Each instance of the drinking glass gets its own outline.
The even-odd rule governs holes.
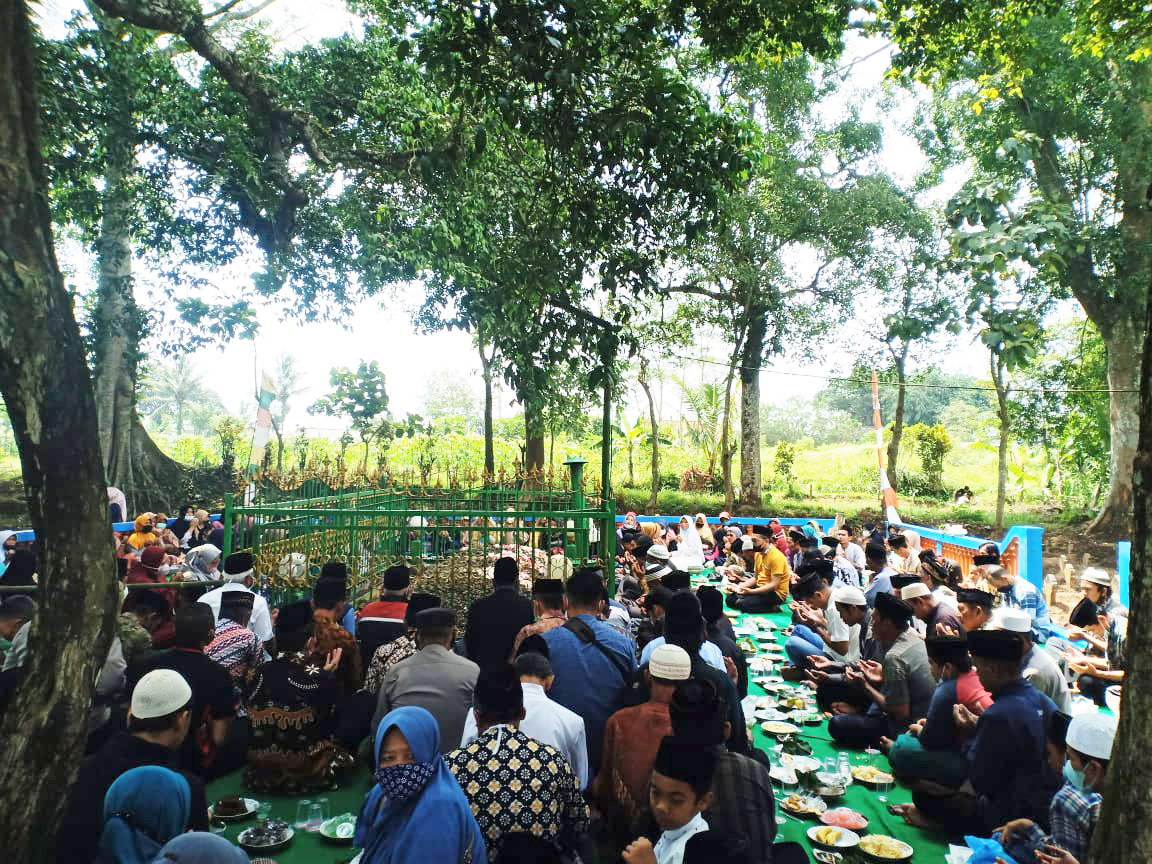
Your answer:
[[[878,793],[878,800],[882,803],[886,804],[888,801],[888,793],[891,789],[893,782],[880,779],[876,783],[876,790]]]
[[[310,809],[312,802],[307,799],[298,801],[296,811],[296,815],[294,823],[294,827],[298,829],[306,829],[308,825],[309,815]]]
[[[329,800],[325,797],[319,797],[315,803],[319,805],[321,809],[322,822],[326,822],[330,817]]]
[[[263,800],[258,802],[256,811],[258,819],[262,822],[268,820],[271,814],[272,805],[270,801],[265,801]]]
[[[323,821],[323,807],[319,801],[313,801],[309,807],[307,813],[306,829],[310,832],[318,832]]]
[[[786,786],[783,780],[782,770],[784,769],[781,759],[782,753],[769,753],[772,773],[772,780],[774,787],[778,787],[782,797],[787,797]],[[785,824],[785,817],[781,809],[780,800],[777,798],[775,810],[775,820],[777,825],[781,825]]]

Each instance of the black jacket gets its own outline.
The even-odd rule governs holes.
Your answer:
[[[494,592],[473,602],[469,610],[464,640],[468,657],[482,668],[494,666],[508,661],[515,638],[520,629],[534,621],[532,600],[519,594],[515,586],[497,588]]]
[[[97,751],[82,761],[58,834],[56,856],[57,864],[91,864],[95,859],[103,824],[103,811],[105,795],[114,781],[130,769],[147,765],[157,765],[179,771],[179,753],[157,744],[145,741],[123,731],[112,737]],[[181,771],[189,782],[191,809],[189,830],[208,830],[206,797],[204,782],[198,775]]]

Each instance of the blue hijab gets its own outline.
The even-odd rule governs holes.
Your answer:
[[[402,707],[390,711],[381,721],[375,734],[374,761],[378,766],[384,737],[394,727],[403,734],[416,761],[430,766],[430,777],[421,791],[408,800],[396,801],[390,799],[378,783],[368,792],[357,821],[355,844],[363,848],[362,864],[424,864],[433,860],[439,864],[487,864],[487,855],[483,837],[466,797],[441,756],[438,725],[433,715],[423,707]]]
[[[248,864],[249,856],[224,838],[208,832],[190,832],[179,835],[166,843],[151,864]]]
[[[114,781],[106,795],[104,803],[104,824],[99,843],[98,861],[102,864],[150,864],[167,841],[187,830],[191,809],[189,783],[181,774],[161,766],[142,766],[127,771]]]

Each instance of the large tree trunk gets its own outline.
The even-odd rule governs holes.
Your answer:
[[[893,354],[897,373],[897,382],[898,386],[896,407],[893,419],[893,429],[887,452],[887,462],[886,471],[890,485],[894,489],[898,489],[897,480],[897,463],[903,434],[906,398],[906,369],[909,346],[906,342],[900,354]]]
[[[1143,345],[1137,413],[1139,428],[1138,446],[1134,458],[1132,480],[1134,509],[1130,585],[1131,612],[1127,634],[1126,667],[1118,733],[1108,771],[1106,789],[1087,864],[1152,861],[1152,785],[1147,781],[1152,772],[1152,665],[1146,659],[1152,655],[1152,303],[1145,310],[1145,330],[1139,343]]]
[[[1004,381],[1004,368],[997,354],[991,353],[991,374],[996,390],[999,425],[998,460],[997,493],[995,527],[996,532],[1002,533],[1004,528],[1004,519],[1007,473],[1007,455],[1010,417],[1008,412],[1007,391]]]
[[[1129,310],[1129,314],[1116,316],[1100,331],[1107,349],[1108,385],[1111,391],[1109,400],[1110,436],[1110,471],[1108,488],[1101,509],[1090,527],[1103,535],[1118,539],[1129,537],[1133,500],[1133,464],[1138,443],[1141,412],[1140,395],[1138,391],[1142,356],[1143,335],[1140,331],[1140,317],[1135,310]]]
[[[32,626],[24,677],[0,725],[0,828],[5,844],[5,860],[30,864],[51,861],[59,820],[82,753],[93,682],[113,632],[116,588],[94,402],[83,345],[53,252],[46,179],[41,165],[33,44],[28,10],[22,2],[0,3],[0,120],[0,331],[0,386],[20,453],[23,480],[32,522],[40,542],[39,611]]]
[[[735,447],[730,444],[731,431],[730,427],[732,386],[735,375],[735,367],[736,361],[735,354],[726,376],[720,448],[721,466],[725,498],[725,509],[729,511],[734,510],[735,494],[732,478],[732,459]]]
[[[740,513],[753,514],[758,512],[762,503],[761,435],[760,420],[760,369],[767,326],[767,309],[755,308],[750,311],[749,327],[745,344],[740,374],[741,384],[741,421],[740,444],[741,461],[740,476]]]
[[[482,340],[478,340],[478,349],[482,367],[482,376],[484,384],[484,402],[483,425],[484,451],[484,471],[489,480],[495,475],[494,454],[493,403],[493,387],[491,365],[491,358],[486,353],[486,346]]]
[[[658,496],[660,487],[659,464],[659,426],[655,403],[647,375],[647,359],[641,358],[638,381],[646,396],[648,404],[651,441],[651,477],[650,496],[646,508],[651,512],[656,512]]]
[[[124,491],[129,503],[128,520],[136,512],[152,509],[172,509],[182,496],[183,467],[161,452],[141,423],[136,411],[137,372],[144,316],[134,300],[132,284],[131,224],[135,204],[130,180],[135,167],[135,151],[131,133],[131,112],[125,95],[117,118],[110,118],[104,140],[106,159],[100,233],[96,246],[99,273],[95,308],[93,312],[94,374],[97,419],[102,456],[108,483]]]
[[[541,405],[535,399],[524,399],[525,437],[525,444],[524,471],[529,478],[536,477],[532,482],[538,483],[543,469],[545,458],[545,436],[546,432]]]

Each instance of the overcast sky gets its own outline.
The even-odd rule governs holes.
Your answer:
[[[320,323],[303,325],[279,320],[271,309],[259,310],[259,334],[254,341],[238,341],[221,349],[198,350],[194,360],[230,411],[238,411],[251,397],[260,366],[271,371],[279,354],[287,351],[298,357],[308,392],[297,399],[287,427],[340,428],[339,420],[308,416],[303,409],[324,394],[332,366],[354,366],[361,360],[377,360],[385,372],[392,414],[399,417],[422,408],[422,393],[428,378],[449,369],[467,375],[479,392],[479,361],[468,335],[457,331],[432,335],[417,334],[411,324],[410,307],[423,294],[419,285],[400,290],[382,306],[378,301],[359,308],[348,326]],[[925,160],[913,140],[898,128],[911,116],[912,100],[904,97],[895,106],[878,104],[878,96],[892,49],[881,39],[865,39],[852,34],[841,67],[847,83],[835,101],[822,107],[826,116],[834,117],[849,104],[860,105],[863,120],[879,120],[886,127],[883,167],[902,181],[909,181]],[[764,402],[778,402],[820,389],[822,376],[846,372],[853,361],[851,349],[865,338],[860,323],[850,323],[838,338],[829,341],[819,363],[801,365],[783,358],[762,374]],[[338,35],[355,27],[355,20],[341,3],[312,0],[279,0],[265,11],[289,44]],[[986,354],[965,336],[932,358],[943,370],[985,376]],[[61,261],[76,283],[89,283],[90,263],[74,248],[61,249]],[[242,293],[252,267],[239,265],[217,275],[220,282]],[[685,378],[717,380],[722,373],[720,367],[688,363],[676,372]],[[700,344],[691,355],[720,360],[725,354],[721,345]],[[516,410],[506,389],[496,408],[499,415],[507,416]],[[666,418],[678,402],[669,389],[663,399]],[[596,411],[595,400],[589,400],[589,411]],[[68,8],[58,0],[54,8]]]

